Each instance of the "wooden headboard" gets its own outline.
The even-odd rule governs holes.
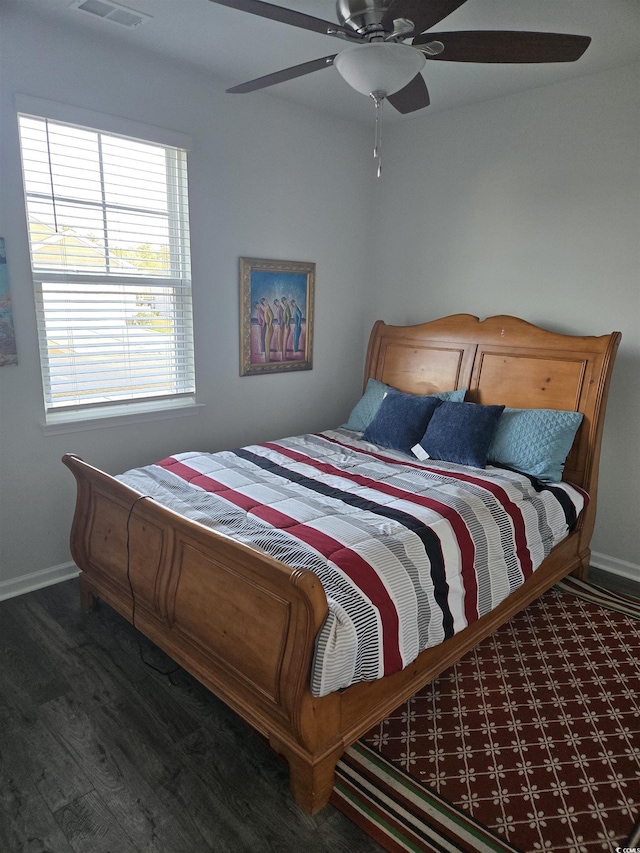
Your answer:
[[[600,451],[606,401],[614,359],[621,337],[619,331],[598,337],[556,334],[512,316],[493,316],[482,321],[473,315],[458,314],[415,326],[390,326],[379,320],[372,330],[365,369],[365,385],[369,376],[408,393],[425,394],[465,387],[468,401],[519,408],[543,408],[580,411],[584,417],[565,467],[564,478],[582,487],[590,494],[594,513]]]

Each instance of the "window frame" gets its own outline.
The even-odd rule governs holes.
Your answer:
[[[43,387],[44,427],[46,432],[57,432],[134,421],[193,414],[201,408],[196,400],[190,265],[189,247],[183,246],[177,256],[186,258],[186,269],[172,265],[167,275],[113,275],[79,271],[69,271],[54,263],[50,268],[34,267],[30,256]],[[117,283],[127,286],[168,288],[180,305],[180,317],[184,316],[186,335],[183,341],[177,331],[171,340],[180,342],[182,359],[187,367],[187,389],[166,394],[113,401],[53,406],[48,403],[49,362],[42,294],[43,283],[55,282],[73,284]],[[187,190],[187,154],[191,147],[191,139],[187,135],[134,121],[18,94],[14,99],[18,124],[21,116],[67,124],[99,133],[128,138],[138,142],[178,149],[184,152],[184,190]],[[174,220],[170,215],[169,226],[182,218],[188,230],[190,218],[179,209]],[[170,187],[170,172],[179,173],[175,163],[167,169],[167,180]],[[27,191],[24,186],[25,223],[28,223]],[[182,240],[182,232],[177,234],[170,228],[170,239]],[[23,183],[26,174],[21,164]],[[20,141],[20,151],[22,160],[22,145]]]

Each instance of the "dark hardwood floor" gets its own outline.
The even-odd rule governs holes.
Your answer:
[[[172,662],[105,604],[89,614],[80,610],[76,580],[0,602],[0,853],[242,853],[246,852],[371,853],[382,849],[331,805],[312,818],[299,811],[289,794],[287,766],[238,717],[180,668],[169,678],[155,672],[141,660],[138,641],[147,661],[164,670],[174,668]]]
[[[76,580],[0,602],[0,853],[244,853],[291,852],[371,853],[382,849],[331,805],[312,818],[298,810],[289,795],[287,766],[238,717],[181,669],[166,678],[141,661],[140,648],[146,661],[163,670],[174,669],[174,664],[106,604],[87,614],[80,610]],[[640,585],[594,569],[589,577],[594,583],[640,597]]]

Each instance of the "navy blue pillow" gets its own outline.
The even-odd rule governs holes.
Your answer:
[[[445,401],[435,411],[419,444],[413,452],[419,458],[429,458],[482,468],[486,467],[488,451],[497,428],[500,417],[505,407],[501,405],[483,405],[471,403]]]
[[[362,439],[392,449],[399,450],[410,455],[411,449],[422,437],[433,414],[443,401],[435,396],[411,395],[392,389],[386,395],[374,417],[363,433]]]

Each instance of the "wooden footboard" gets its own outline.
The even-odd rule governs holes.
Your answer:
[[[565,469],[568,478],[591,494],[591,501],[574,532],[555,548],[524,585],[490,613],[438,647],[426,650],[404,671],[318,698],[311,694],[310,679],[316,636],[327,614],[327,599],[318,578],[311,572],[291,568],[255,550],[173,512],[70,454],[62,459],[77,479],[78,495],[71,536],[72,555],[81,572],[82,603],[87,608],[97,596],[105,600],[265,736],[290,764],[292,794],[300,807],[313,814],[327,802],[333,786],[335,764],[345,748],[406,699],[569,572],[585,572],[595,515],[599,457],[606,399],[619,333],[597,337],[559,336],[511,317],[494,317],[482,322],[466,314],[403,329],[379,323],[373,329],[365,374],[414,394],[466,387],[472,400],[518,407],[571,409],[583,412],[583,420]]]
[[[326,596],[318,578],[310,571],[293,569],[167,509],[69,453],[62,458],[77,480],[78,496],[71,537],[72,557],[81,570],[80,581],[83,606],[90,607],[95,597],[106,601],[257,729],[284,755],[300,777],[298,798],[307,810],[316,811],[313,779],[302,779],[329,757],[332,771],[343,747],[330,706],[333,702],[311,698],[309,683],[315,638],[327,612]],[[319,715],[315,705],[327,706]],[[333,782],[322,796],[325,802]]]

